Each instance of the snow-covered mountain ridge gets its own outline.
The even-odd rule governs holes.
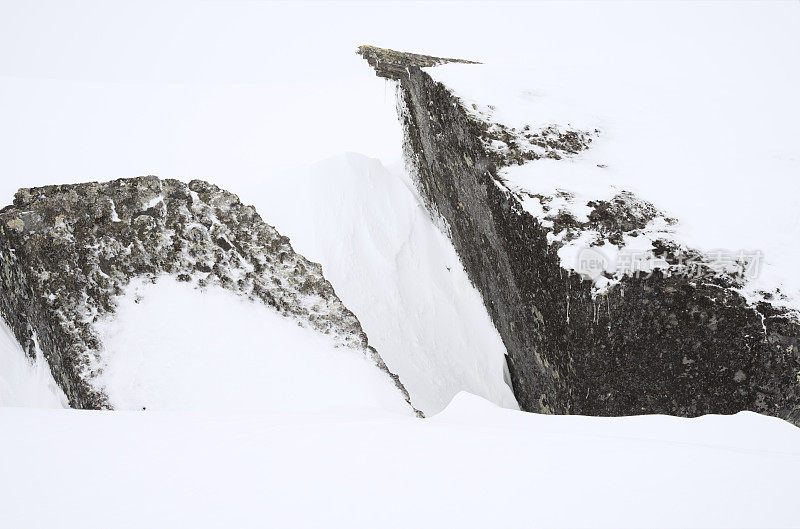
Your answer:
[[[623,189],[592,195],[594,181],[581,169],[578,184],[563,191],[584,152],[591,152],[605,133],[589,121],[554,126],[565,139],[584,141],[551,157],[539,143],[551,123],[525,123],[514,107],[493,109],[492,102],[464,98],[459,90],[481,94],[482,86],[501,93],[508,83],[499,74],[477,83],[458,82],[475,76],[452,74],[484,66],[448,64],[427,70],[435,58],[413,65],[414,53],[403,61],[405,75],[389,76],[398,85],[398,109],[405,133],[405,152],[409,170],[434,217],[441,217],[469,276],[483,296],[484,303],[506,345],[515,394],[522,408],[530,411],[600,415],[663,413],[687,416],[753,410],[800,422],[800,326],[795,312],[769,293],[754,300],[736,270],[718,269],[698,258],[701,278],[679,273],[681,247],[670,236],[676,221],[645,200]],[[667,262],[644,274],[598,275],[602,288],[575,271],[576,253],[562,250],[622,250],[628,243],[639,249],[656,248]],[[515,178],[514,171],[538,169],[531,176]],[[371,55],[390,62],[400,52]],[[515,139],[527,135],[532,143],[523,146]],[[529,107],[539,99],[523,94]],[[378,65],[377,75],[393,68]],[[596,162],[593,170],[602,172],[604,163]]]

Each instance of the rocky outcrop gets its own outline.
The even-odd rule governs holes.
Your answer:
[[[750,410],[784,418],[800,426],[800,326],[795,314],[765,302],[753,303],[739,294],[736,276],[720,272],[701,282],[671,271],[681,264],[671,259],[651,274],[618,276],[600,293],[592,281],[564,267],[556,251],[578,233],[591,229],[613,244],[649,225],[668,226],[672,221],[643,201],[626,193],[592,204],[588,222],[582,223],[555,209],[547,211],[552,197],[529,197],[508,188],[499,174],[503,166],[530,162],[542,157],[561,158],[587,148],[596,131],[509,130],[467,108],[456,96],[421,69],[433,65],[429,59],[417,62],[417,55],[361,46],[360,51],[380,75],[397,81],[399,114],[405,133],[405,157],[419,190],[433,215],[444,220],[449,236],[505,344],[514,392],[521,407],[528,411],[612,416],[653,413],[689,416]],[[542,216],[532,215],[522,204],[528,197],[542,201]],[[661,245],[667,255],[675,257],[676,247],[656,234],[654,245]]]
[[[299,324],[331,336],[338,345],[363,353],[393,380],[408,402],[408,395],[397,377],[388,370],[378,353],[370,346],[358,320],[343,304],[323,275],[321,267],[293,251],[288,239],[264,222],[252,206],[243,205],[237,196],[204,181],[183,182],[150,176],[106,182],[41,187],[17,191],[13,204],[0,211],[0,311],[27,352],[33,356],[39,347],[73,408],[108,408],[108,398],[92,382],[102,367],[99,357],[102,346],[93,325],[116,310],[116,298],[134,277],[153,279],[166,274],[179,281],[194,282],[199,289],[214,284],[268,305]]]
[[[379,48],[372,46],[360,46],[357,51],[374,68],[379,76],[394,79],[399,79],[404,73],[408,67],[427,67],[450,63],[478,64],[477,62],[459,59],[446,58],[403,52],[399,52],[392,50]]]

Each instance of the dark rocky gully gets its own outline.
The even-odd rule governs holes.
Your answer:
[[[433,216],[444,219],[451,240],[505,344],[514,394],[523,410],[546,413],[609,416],[663,414],[691,417],[709,413],[730,414],[745,410],[776,416],[800,426],[800,325],[795,315],[764,302],[750,305],[732,286],[730,278],[720,277],[704,283],[657,271],[650,277],[625,277],[603,295],[593,295],[592,282],[562,268],[554,247],[547,243],[548,229],[523,209],[518,198],[499,185],[498,171],[502,166],[534,159],[512,150],[503,157],[489,150],[486,144],[504,131],[475,118],[443,84],[434,81],[423,69],[455,60],[362,46],[357,50],[381,76],[397,82],[398,110],[405,136],[404,154],[419,190]],[[594,222],[605,222],[613,242],[614,231],[636,228],[636,219],[649,212],[637,202],[625,200],[595,205]],[[546,137],[553,158],[588,147],[592,134],[569,130],[560,137],[543,128],[533,141]]]

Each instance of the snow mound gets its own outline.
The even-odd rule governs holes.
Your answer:
[[[99,361],[102,374],[92,382],[108,395],[109,402],[117,410],[255,409],[272,411],[313,412],[370,408],[392,412],[410,414],[411,410],[389,377],[368,360],[361,350],[338,346],[333,338],[302,326],[294,319],[282,316],[271,308],[214,285],[202,288],[163,275],[155,282],[139,279],[133,280],[119,299],[116,313],[98,322],[97,329],[103,345]]]
[[[370,340],[392,372],[398,374],[416,407],[429,414],[438,412],[460,391],[469,391],[505,407],[517,408],[516,400],[505,378],[505,348],[484,307],[480,296],[469,280],[448,238],[436,226],[405,176],[393,174],[377,160],[352,152],[293,172],[275,176],[255,187],[243,190],[283,233],[290,236],[297,251],[323,265],[324,273],[346,306],[356,314]]]

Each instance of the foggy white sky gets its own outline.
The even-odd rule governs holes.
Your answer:
[[[393,95],[353,51],[361,43],[450,56],[519,62],[553,71],[592,73],[587,79],[623,70],[635,75],[688,79],[700,68],[712,70],[720,87],[746,84],[781,101],[792,102],[799,91],[798,66],[800,4],[598,4],[594,3],[542,4],[463,3],[367,4],[236,2],[0,2],[0,158],[0,194],[7,203],[17,187],[154,174],[164,177],[211,179],[236,190],[236,182],[259,180],[279,170],[311,162],[348,150],[394,162],[400,157],[400,132],[396,123]],[[786,112],[796,117],[796,104]]]

